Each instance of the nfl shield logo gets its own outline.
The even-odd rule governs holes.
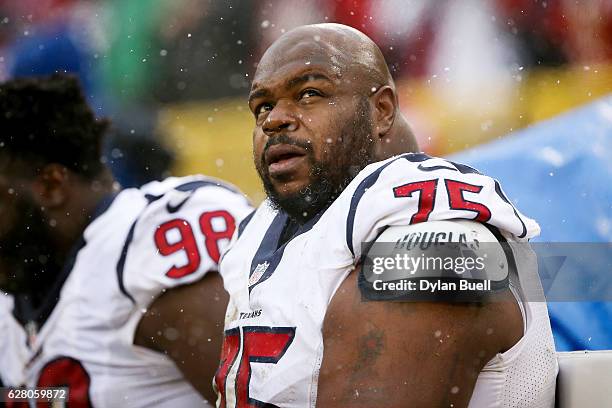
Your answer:
[[[266,261],[266,262],[258,264],[253,273],[250,277],[249,280],[249,286],[252,286],[258,282],[261,278],[269,266],[269,262]]]

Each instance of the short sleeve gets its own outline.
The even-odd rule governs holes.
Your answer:
[[[509,235],[518,240],[525,240],[537,235],[540,231],[537,223],[521,214],[506,197],[497,181],[467,166],[422,154],[407,154],[367,166],[343,193],[340,205],[345,224],[347,248],[357,261],[361,255],[361,244],[373,241],[386,227],[407,225],[436,220],[466,219],[488,224],[497,228],[504,234]]]
[[[227,248],[241,220],[252,212],[252,208],[244,196],[238,192],[223,186],[196,184],[183,188],[175,188],[160,195],[148,195],[149,203],[134,223],[127,238],[123,256],[123,265],[118,265],[119,282],[123,293],[144,309],[164,290],[181,285],[192,283],[202,278],[207,272],[218,270],[218,262]]]

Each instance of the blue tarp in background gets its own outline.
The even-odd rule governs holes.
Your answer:
[[[526,215],[537,220],[543,231],[533,242],[612,242],[612,95],[594,103],[558,117],[538,124],[494,142],[451,156],[451,160],[467,164],[500,181],[505,192],[516,206]],[[592,350],[612,349],[612,302],[549,302],[549,309],[557,350],[562,351],[586,349]],[[612,270],[602,270],[601,273],[612,274]]]

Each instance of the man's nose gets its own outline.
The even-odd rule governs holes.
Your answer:
[[[266,135],[271,136],[286,131],[295,131],[298,126],[298,122],[294,110],[289,102],[279,101],[269,113],[263,124],[262,128]]]

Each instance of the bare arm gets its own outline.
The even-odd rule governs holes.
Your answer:
[[[505,351],[517,342],[523,334],[522,317],[511,294],[507,292],[502,295],[500,301],[483,304],[466,303],[404,302],[384,302],[362,301],[356,280],[358,273],[355,269],[342,284],[329,305],[323,328],[324,354],[319,380],[317,407],[330,407],[464,407],[468,405],[479,372],[496,353]]]
[[[223,333],[223,322],[228,299],[219,274],[213,272],[206,275],[199,282],[170,289],[154,301],[140,322],[136,332],[134,343],[152,350],[164,353],[174,361],[185,377],[208,401],[214,404],[216,396],[212,388],[212,379],[219,362]]]

